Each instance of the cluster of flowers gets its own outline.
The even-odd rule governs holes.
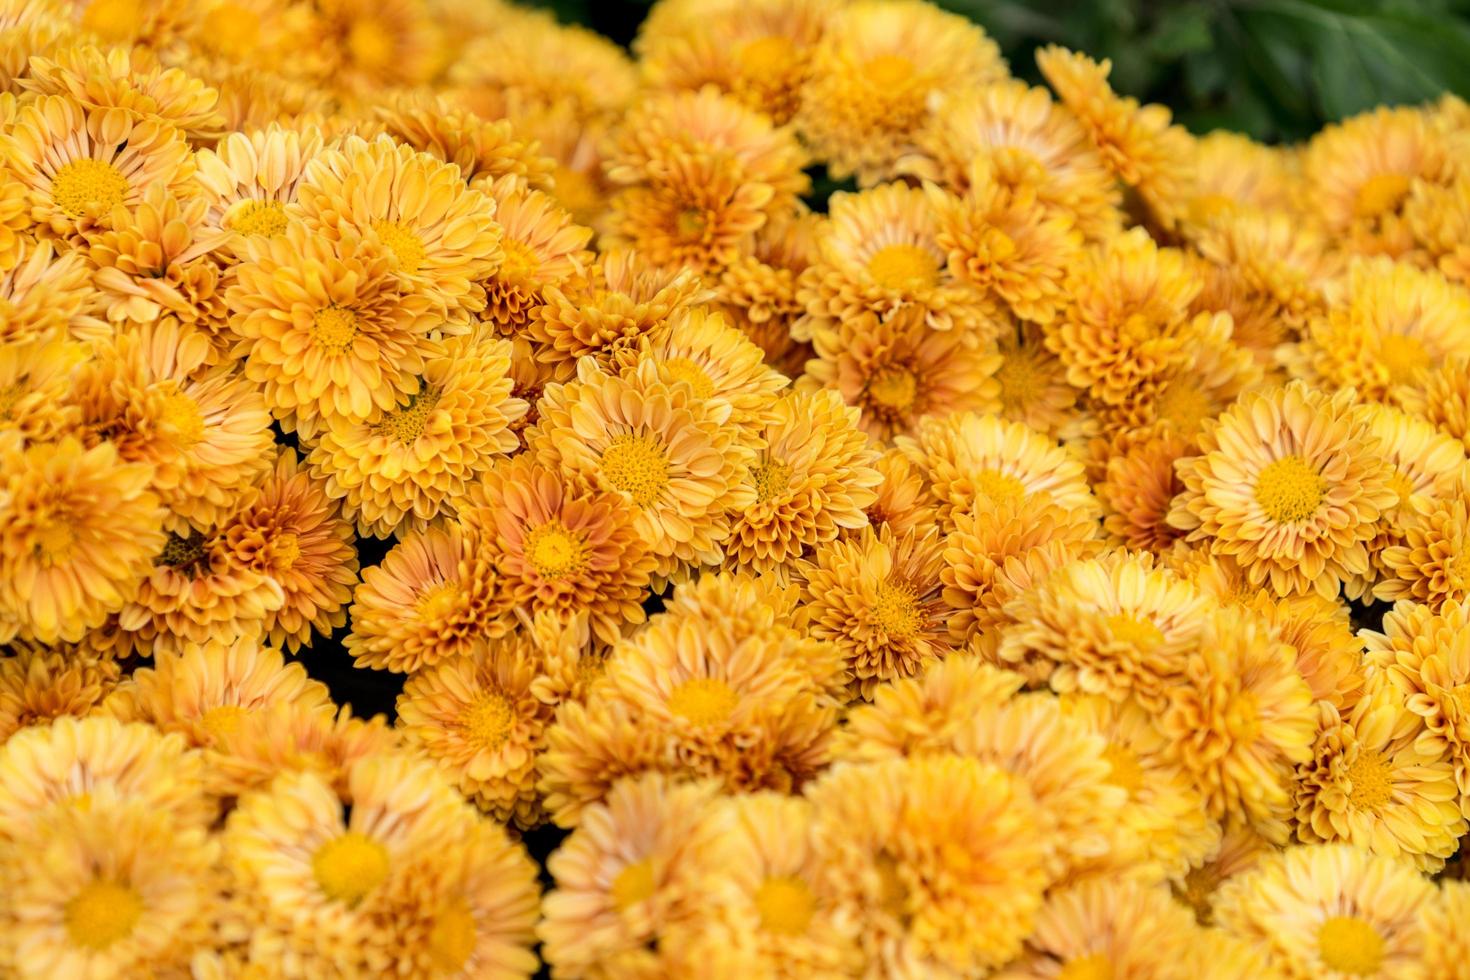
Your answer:
[[[563,977],[1470,978],[1470,891],[1456,856],[1470,813],[1470,113],[1461,100],[1367,113],[1286,149],[1219,132],[1199,139],[1108,86],[1109,64],[1051,47],[1036,56],[1050,91],[1016,80],[980,28],[918,0],[664,0],[628,57],[604,39],[489,0],[0,0],[0,680],[0,975],[43,978],[529,977],[543,960]],[[357,667],[401,676],[395,720],[356,717],[294,658],[337,629]],[[552,822],[570,833],[548,861],[546,894],[519,835]],[[805,200],[814,163],[858,185],[815,214]],[[359,544],[391,541],[382,563],[359,572]]]

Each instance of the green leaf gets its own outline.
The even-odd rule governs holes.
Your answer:
[[[1172,60],[1210,50],[1214,44],[1212,33],[1214,22],[1213,10],[1202,3],[1189,3],[1166,10],[1158,19],[1148,38],[1148,48],[1156,58]]]

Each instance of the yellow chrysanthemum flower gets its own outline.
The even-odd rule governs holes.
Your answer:
[[[1374,598],[1391,600],[1410,599],[1437,608],[1449,601],[1464,601],[1470,597],[1470,520],[1470,471],[1462,471],[1455,483],[1443,496],[1422,501],[1416,506],[1412,503],[1398,513],[1398,528],[1402,541],[1383,550],[1381,560],[1388,574],[1380,579],[1374,590]]]
[[[1257,308],[1251,317],[1238,317],[1245,322],[1237,325],[1237,331],[1250,338],[1250,320],[1268,316],[1291,328],[1301,329],[1309,320],[1323,315],[1329,289],[1339,289],[1332,281],[1341,271],[1341,257],[1332,251],[1330,237],[1288,209],[1230,205],[1200,220],[1192,236],[1201,256],[1211,264],[1211,274],[1224,278]]]
[[[902,535],[912,531],[921,537],[937,526],[936,505],[922,475],[899,449],[889,448],[880,455],[873,465],[882,478],[876,489],[876,499],[865,508],[871,526],[875,528],[886,526],[895,534]]]
[[[1177,467],[1186,490],[1176,498],[1168,521],[1217,554],[1235,556],[1253,586],[1267,587],[1280,596],[1313,592],[1328,598],[1335,597],[1344,578],[1369,572],[1365,544],[1374,538],[1382,514],[1397,503],[1390,465],[1384,460],[1366,409],[1354,403],[1354,392],[1345,389],[1329,396],[1297,381],[1286,387],[1245,395],[1218,419],[1207,422],[1199,438],[1200,455],[1181,461]]]
[[[85,647],[55,649],[34,644],[18,644],[0,662],[0,741],[7,740],[22,728],[46,724],[62,716],[85,717],[115,688],[121,672],[116,661],[97,655]]]
[[[445,343],[443,354],[425,361],[417,391],[397,406],[360,420],[336,415],[328,420],[307,460],[314,476],[322,480],[327,495],[343,500],[344,515],[355,520],[360,534],[386,538],[401,530],[422,530],[437,519],[455,514],[455,504],[498,459],[520,447],[513,425],[527,413],[528,403],[512,395],[511,346],[508,340],[455,337]]]
[[[0,432],[18,433],[24,445],[56,442],[69,433],[76,434],[82,420],[79,407],[68,397],[72,393],[74,372],[87,360],[89,351],[83,344],[67,340],[64,335],[50,334],[0,343]]]
[[[388,134],[416,150],[458,167],[464,180],[485,190],[504,185],[507,190],[550,189],[553,160],[541,154],[535,140],[527,138],[507,119],[488,119],[469,111],[448,98],[419,90],[399,92],[376,111]]]
[[[116,448],[108,442],[86,450],[71,436],[55,444],[23,446],[17,434],[0,432],[0,560],[0,638],[20,634],[46,643],[79,640],[134,598],[152,559],[164,545],[164,510],[149,487],[152,471],[147,464],[120,461]]]
[[[248,253],[245,241],[254,237],[274,237],[283,235],[288,224],[286,207],[296,201],[298,188],[309,163],[322,151],[322,135],[314,127],[300,130],[273,124],[263,129],[230,133],[212,149],[203,149],[197,154],[198,180],[208,204],[207,216],[211,226],[229,232],[230,238],[215,253],[227,261],[244,259]]]
[[[442,67],[440,34],[425,0],[326,0],[316,6],[314,55],[325,62],[321,67],[323,81],[348,93],[365,96],[387,87],[420,85],[430,81]]]
[[[96,315],[101,313],[101,300],[90,286],[90,271],[81,250],[57,252],[53,242],[24,243],[14,266],[0,275],[0,339],[6,343],[46,338],[50,334],[58,332],[74,340],[88,341],[108,338],[112,332],[107,324]]]
[[[591,229],[575,224],[571,216],[549,195],[537,190],[510,189],[498,184],[489,191],[496,202],[496,219],[502,227],[501,244],[504,258],[493,276],[483,282],[487,301],[482,317],[495,325],[501,333],[517,337],[524,332],[535,310],[543,301],[545,287],[565,285],[591,265],[592,254],[586,247],[592,235]]]
[[[1185,489],[1176,472],[1175,462],[1191,454],[1191,445],[1182,437],[1171,430],[1153,436],[1135,440],[1107,458],[1105,476],[1093,486],[1105,513],[1103,525],[1112,543],[1133,550],[1163,554],[1184,534],[1167,523],[1173,499]]]
[[[1217,129],[1194,140],[1192,199],[1189,203],[1189,222],[1196,224],[1218,213],[1241,205],[1274,213],[1297,211],[1300,191],[1299,160],[1291,148],[1264,144],[1244,135]]]
[[[838,178],[854,175],[865,186],[896,175],[900,160],[914,149],[915,141],[930,117],[929,97],[941,89],[984,84],[1005,78],[1008,70],[994,42],[970,20],[915,0],[892,2],[861,0],[842,7],[828,22],[823,38],[814,48],[794,123],[816,156],[827,161],[829,170]]]
[[[483,649],[486,639],[502,635],[512,627],[506,612],[508,601],[483,542],[456,523],[409,534],[389,551],[381,564],[365,570],[348,615],[353,627],[343,643],[357,666],[409,673],[448,659],[471,655]]]
[[[1281,849],[1267,840],[1242,820],[1224,822],[1219,847],[1204,861],[1191,868],[1181,881],[1176,881],[1173,886],[1176,898],[1194,911],[1197,919],[1201,924],[1208,925],[1214,922],[1213,906],[1222,885],[1257,866],[1267,856],[1278,853]]]
[[[793,325],[805,312],[798,295],[799,276],[818,259],[818,236],[826,220],[823,215],[809,213],[767,223],[757,232],[750,251],[736,259],[721,274],[718,284],[716,304],[729,320],[764,351],[765,360],[775,369],[791,376],[799,374],[809,355],[809,347],[792,336]]]
[[[1420,383],[1417,387],[1403,388],[1394,391],[1395,400],[1404,408],[1436,425],[1445,434],[1461,441],[1470,453],[1470,355],[1449,356],[1419,376]]]
[[[1470,918],[1470,882],[1445,880],[1440,883],[1439,893],[1431,898],[1421,913],[1425,948],[1423,964],[1428,975],[1446,980],[1466,980],[1470,975],[1470,946],[1466,943],[1464,930],[1458,925]]]
[[[1040,432],[1056,437],[1071,436],[1081,420],[1076,408],[1079,392],[1068,383],[1066,366],[1046,347],[1040,331],[1023,325],[1016,325],[1003,330],[998,340],[998,349],[1003,359],[994,376],[999,386],[1000,416],[1008,421],[1019,422]]]
[[[543,817],[536,788],[538,757],[554,710],[534,695],[531,685],[542,665],[538,649],[526,636],[518,635],[488,642],[472,655],[447,659],[419,669],[410,676],[396,702],[397,725],[409,746],[419,749],[453,778],[462,792],[498,821],[514,822],[519,828],[533,828]]]
[[[1342,844],[1295,847],[1266,858],[1256,868],[1225,883],[1215,904],[1217,919],[1226,932],[1265,944],[1270,949],[1272,964],[1291,976],[1416,976],[1425,945],[1421,911],[1431,903],[1435,886],[1405,862],[1379,856]]]

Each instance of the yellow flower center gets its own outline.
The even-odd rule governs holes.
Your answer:
[[[218,705],[205,711],[200,718],[200,723],[211,736],[217,739],[222,736],[237,732],[246,714],[245,709],[237,705]]]
[[[477,928],[473,914],[467,902],[461,897],[437,918],[429,934],[427,943],[430,958],[437,970],[452,974],[461,971],[474,951],[477,943]]]
[[[797,49],[787,38],[779,36],[768,36],[747,42],[736,49],[735,57],[745,75],[761,78],[781,74],[789,70],[799,57]]]
[[[515,715],[510,700],[498,692],[489,692],[480,697],[464,714],[463,721],[466,737],[481,748],[492,750],[502,745],[509,737]]]
[[[1355,213],[1360,218],[1373,218],[1395,210],[1410,190],[1411,181],[1409,177],[1401,174],[1380,174],[1371,178],[1359,189],[1355,202]]]
[[[581,221],[583,217],[596,213],[600,208],[601,196],[593,179],[586,172],[559,166],[553,170],[553,186],[556,199],[576,218]]]
[[[105,41],[114,42],[134,40],[143,28],[142,3],[138,0],[93,0],[82,14],[81,25],[83,31],[99,35]]]
[[[70,560],[73,548],[76,543],[76,536],[72,526],[63,515],[54,515],[52,519],[40,524],[32,534],[32,548],[33,556],[47,567],[65,563]]]
[[[1043,374],[1040,363],[1035,357],[1024,351],[1016,350],[1006,354],[995,376],[1001,388],[1000,400],[1007,415],[1013,415],[1021,411],[1035,396],[1037,391],[1043,384]]]
[[[897,292],[912,292],[934,288],[939,282],[939,264],[932,254],[920,247],[910,244],[892,244],[881,249],[872,256],[867,265],[868,274],[881,288]]]
[[[1144,771],[1135,753],[1126,747],[1115,743],[1110,743],[1103,754],[1111,766],[1108,781],[1125,790],[1131,797],[1143,786]]]
[[[411,275],[416,274],[422,266],[426,256],[426,252],[424,244],[417,234],[404,222],[377,220],[372,223],[372,227],[377,233],[381,242],[391,250],[397,258],[401,269]]]
[[[65,907],[65,922],[69,938],[77,945],[100,951],[131,934],[142,915],[144,907],[141,895],[132,887],[108,881],[96,880],[87,884]]]
[[[917,380],[913,373],[904,367],[892,367],[882,371],[869,382],[868,389],[869,398],[878,405],[890,409],[900,411],[911,408],[915,402],[917,391]]]
[[[715,678],[696,678],[680,683],[671,693],[669,703],[671,713],[699,727],[708,727],[721,724],[729,720],[738,703],[738,695],[725,681]]]
[[[357,317],[352,310],[336,306],[329,306],[316,312],[313,319],[312,336],[319,346],[329,353],[340,354],[348,352],[352,347],[358,330]]]
[[[68,162],[58,170],[52,180],[52,200],[68,217],[79,218],[91,214],[105,214],[124,201],[129,185],[126,179],[116,167],[105,161],[88,158]]]
[[[869,60],[864,67],[865,73],[874,86],[881,89],[896,87],[908,82],[915,75],[915,66],[911,60],[900,55],[886,54]]]
[[[1401,470],[1396,469],[1390,478],[1389,485],[1397,496],[1397,506],[1403,506],[1409,502],[1413,494],[1414,488],[1411,479]]]
[[[878,907],[896,918],[906,919],[908,907],[908,889],[899,873],[898,862],[888,853],[880,852],[875,860],[875,866],[879,882]]]
[[[662,363],[662,368],[666,375],[676,381],[689,384],[698,399],[707,399],[713,395],[715,389],[714,382],[702,367],[688,358],[677,357],[666,360]]]
[[[872,611],[874,622],[890,637],[904,639],[913,637],[923,625],[923,617],[916,601],[913,589],[901,583],[883,582],[878,588]]]
[[[531,564],[540,575],[546,578],[562,578],[581,570],[587,559],[587,548],[581,537],[572,533],[558,521],[553,520],[534,529],[528,536],[525,551]]]
[[[1141,619],[1127,613],[1119,613],[1108,616],[1106,623],[1114,640],[1144,650],[1151,649],[1164,641],[1164,636],[1155,624],[1146,619]]]
[[[1391,770],[1388,759],[1383,753],[1371,751],[1360,751],[1357,757],[1349,767],[1345,775],[1351,786],[1348,802],[1354,807],[1375,812],[1390,800],[1392,793]]]
[[[1091,954],[1070,959],[1066,962],[1057,976],[1057,980],[1114,980],[1115,975],[1111,960],[1104,954]]]
[[[799,935],[805,933],[815,912],[816,904],[815,898],[807,884],[796,876],[768,877],[756,892],[755,901],[763,930],[784,935]]]
[[[1019,479],[994,469],[987,469],[979,472],[973,477],[973,483],[977,497],[995,504],[1020,500],[1026,496],[1027,492],[1025,486]]]
[[[431,623],[447,619],[461,603],[464,594],[457,582],[445,581],[437,584],[423,592],[416,601],[416,607],[421,620]]]
[[[753,480],[757,496],[757,501],[761,503],[767,502],[788,492],[791,469],[788,464],[775,460],[770,460],[753,471]]]
[[[1156,412],[1159,418],[1172,424],[1184,435],[1193,435],[1201,429],[1204,421],[1214,414],[1210,399],[1204,390],[1197,385],[1177,381],[1166,386],[1160,394],[1156,403]]]
[[[1325,495],[1327,483],[1310,464],[1299,455],[1291,454],[1276,460],[1264,467],[1258,477],[1255,492],[1256,499],[1270,518],[1277,523],[1292,523],[1305,520],[1317,512]]]
[[[284,572],[290,570],[300,558],[301,554],[300,542],[298,535],[292,532],[281,532],[270,541],[270,561],[275,570]]]
[[[1432,366],[1431,354],[1416,337],[1397,334],[1387,334],[1380,339],[1378,360],[1385,368],[1392,384],[1409,384],[1414,382],[1418,376]]]
[[[1461,542],[1459,549],[1454,558],[1446,564],[1446,576],[1451,589],[1459,591],[1470,588],[1470,539]]]
[[[390,66],[396,52],[396,47],[393,30],[377,18],[365,17],[354,21],[348,30],[346,45],[351,58],[355,64],[370,70],[381,70]]]
[[[1189,204],[1189,209],[1192,220],[1201,224],[1233,207],[1235,203],[1234,199],[1226,195],[1217,193],[1200,194],[1192,198]]]
[[[242,235],[252,236],[277,237],[285,232],[288,222],[284,206],[279,200],[249,200],[238,205],[227,222],[228,228]]]
[[[669,482],[669,463],[659,441],[648,435],[623,434],[615,437],[601,455],[601,473],[612,486],[626,494],[638,505],[644,507],[652,505]]]
[[[197,404],[193,399],[184,394],[176,392],[166,396],[161,407],[159,421],[174,431],[176,443],[184,447],[189,447],[197,444],[204,439],[205,431],[205,423]]]
[[[378,431],[395,439],[402,445],[409,445],[415,442],[422,434],[429,418],[437,404],[441,393],[439,389],[434,387],[424,387],[416,394],[403,407],[389,413],[376,425]]]
[[[1362,919],[1354,916],[1334,916],[1323,923],[1318,932],[1318,949],[1323,964],[1332,970],[1353,975],[1369,976],[1378,973],[1384,958],[1385,942],[1374,926]]]
[[[387,878],[389,870],[389,856],[383,845],[356,831],[348,831],[319,847],[312,858],[313,873],[318,885],[329,898],[349,904],[355,904]]]
[[[502,280],[514,282],[523,279],[536,270],[538,263],[535,255],[529,246],[522,242],[507,238],[502,240],[502,248],[504,255],[498,274]]]
[[[204,17],[199,37],[203,43],[213,51],[228,56],[233,60],[239,60],[259,48],[261,21],[259,15],[234,3],[222,3],[211,9]]]
[[[621,911],[625,911],[638,903],[649,899],[655,892],[655,879],[651,862],[646,858],[628,864],[617,874],[611,885],[610,892],[614,907]]]
[[[710,224],[707,214],[702,209],[694,208],[684,208],[676,215],[674,228],[676,236],[682,242],[695,242],[703,240]]]

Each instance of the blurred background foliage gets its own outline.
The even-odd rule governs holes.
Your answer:
[[[1049,0],[940,0],[939,5],[977,20],[1002,45],[1016,75],[1039,82],[1031,53],[1038,45],[1053,42],[1113,60],[1113,85],[1119,92],[1172,107],[1181,123],[1200,133],[1223,127],[1271,141],[1294,141],[1310,135],[1322,125],[1377,105],[1420,102],[1448,91],[1470,97],[1470,0]],[[581,23],[624,44],[631,40],[651,4],[645,0],[543,0],[538,5],[553,9],[563,21]]]

